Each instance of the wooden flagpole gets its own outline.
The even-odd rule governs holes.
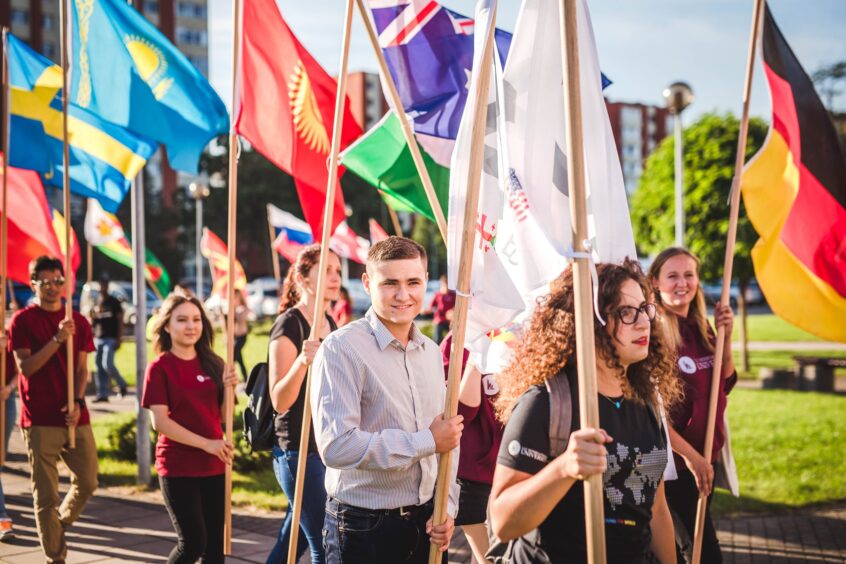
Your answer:
[[[323,221],[315,306],[311,322],[309,340],[319,339],[321,325],[325,322],[325,310],[323,306],[326,287],[326,262],[328,258],[336,187],[338,183],[338,166],[346,91],[347,72],[353,11],[353,0],[346,0],[340,67],[339,67],[333,123],[331,148],[329,158],[329,167]],[[300,442],[293,505],[290,509],[292,515],[287,564],[295,564],[302,505],[303,490],[312,415],[311,411],[310,396],[312,369],[310,364],[304,384],[305,388]]]
[[[396,211],[391,206],[386,203],[386,207],[387,207],[392,224],[395,231],[396,235],[403,236],[403,231]]]
[[[725,255],[720,307],[729,306],[731,284],[741,193],[741,180],[747,142],[750,98],[756,51],[764,9],[764,0],[754,0],[754,4],[747,59],[745,81],[743,93],[743,106],[730,199],[730,212]],[[710,389],[708,415],[703,456],[708,464],[712,464],[712,453],[717,407],[721,377],[723,356],[725,351],[726,330],[723,325],[717,329],[716,345]],[[708,503],[708,497],[699,493],[694,531],[693,564],[700,564],[703,535]]]
[[[463,361],[465,336],[470,302],[470,289],[479,197],[484,151],[491,69],[493,58],[496,6],[495,2],[491,9],[489,25],[481,59],[481,68],[475,70],[478,74],[478,87],[476,94],[471,135],[471,150],[468,173],[462,232],[456,302],[453,312],[453,337],[445,401],[444,418],[448,419],[457,415],[459,390]],[[439,455],[432,524],[439,525],[445,523],[450,481],[450,473],[453,451]],[[443,556],[438,546],[431,543],[428,564],[438,564]]]
[[[389,97],[400,122],[401,128],[428,200],[434,214],[440,233],[445,244],[447,240],[447,222],[433,186],[432,182],[408,119],[392,76],[389,71],[385,57],[379,44],[377,35],[369,14],[362,0],[356,0],[369,39],[378,61],[383,84],[387,85]],[[400,235],[401,230],[397,230]]]
[[[226,368],[234,366],[234,327],[236,306],[235,301],[235,273],[237,238],[237,195],[238,163],[240,148],[234,117],[237,113],[240,76],[242,21],[241,0],[233,0],[233,63],[232,88],[229,142],[228,181],[229,188],[228,199],[228,232],[227,237],[228,251],[227,294],[228,314],[226,320]],[[232,518],[231,511],[232,463],[225,467],[224,536],[224,553],[228,555],[232,554]],[[227,385],[224,389],[224,417],[225,439],[232,445],[233,438],[234,389]]]
[[[588,231],[584,160],[583,134],[581,115],[580,64],[577,11],[577,0],[561,0],[559,13],[564,84],[568,184],[570,193],[571,233],[575,253],[586,253],[584,242],[589,238]],[[590,258],[574,258],[573,266],[575,318],[576,322],[576,357],[578,361],[578,372],[580,423],[581,428],[600,428],[596,376],[594,330],[594,318],[590,264]],[[588,562],[602,564],[606,563],[606,553],[604,519],[604,496],[602,474],[593,474],[584,483],[586,532]]]
[[[71,254],[72,252],[70,194],[70,184],[68,127],[69,81],[69,31],[68,0],[60,0],[61,26],[61,61],[62,83],[62,123],[63,145],[63,204],[65,236],[65,275],[67,279],[65,286],[66,292],[65,315],[67,320],[73,320],[72,299],[74,285],[70,283],[72,270]],[[75,400],[74,373],[73,334],[66,340],[67,364],[67,404],[68,414],[73,412]],[[69,448],[75,448],[75,429],[73,425],[69,425]]]
[[[8,230],[7,181],[10,129],[10,81],[8,43],[8,28],[2,27],[3,66],[2,75],[3,118],[2,129],[3,133],[2,144],[2,224],[0,224],[0,281],[2,285],[0,289],[0,334],[6,335],[7,262]],[[6,445],[5,440],[6,401],[0,401],[0,467],[5,464]],[[0,388],[5,386],[8,375],[6,369],[6,357],[8,347],[3,347],[0,351]]]
[[[281,275],[277,252],[274,248],[275,235],[273,227],[270,222],[269,213],[267,219],[269,238],[271,259],[274,277],[278,286],[281,281]]]

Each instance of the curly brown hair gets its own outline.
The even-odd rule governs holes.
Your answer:
[[[550,293],[540,298],[520,343],[514,353],[513,359],[498,380],[500,391],[496,404],[498,418],[506,423],[517,399],[532,386],[541,384],[547,379],[557,374],[570,362],[575,362],[576,339],[572,266],[567,268],[553,283]],[[651,324],[648,354],[644,360],[629,366],[621,383],[625,398],[652,405],[656,404],[655,389],[659,391],[666,408],[677,400],[682,392],[675,374],[675,353],[667,346],[666,339],[656,318]],[[620,288],[626,280],[634,280],[641,288],[645,296],[652,296],[649,281],[636,261],[627,259],[623,264],[598,264],[597,268],[599,281],[598,306],[603,318],[609,322],[608,328],[597,322],[593,323],[597,362],[604,360],[609,368],[623,370],[614,345],[615,337],[609,329],[617,328],[615,313],[620,301]]]

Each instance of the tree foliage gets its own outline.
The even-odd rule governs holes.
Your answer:
[[[685,239],[686,246],[701,259],[701,277],[705,280],[717,280],[722,277],[729,215],[728,200],[732,182],[740,122],[734,115],[707,114],[683,131]],[[642,253],[655,254],[674,244],[674,136],[667,136],[648,159],[638,189],[632,197],[631,212],[635,238]],[[747,218],[741,204],[733,271],[734,277],[744,283],[753,277],[750,251],[758,237]],[[753,118],[749,124],[746,161],[762,146],[768,127],[761,119]]]

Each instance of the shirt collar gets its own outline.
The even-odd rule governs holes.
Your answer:
[[[366,313],[365,317],[368,323],[380,349],[383,351],[394,341],[401,346],[397,339],[383,323],[379,318],[371,306]],[[422,347],[425,345],[425,337],[416,325],[412,323],[411,327],[409,345],[414,344],[411,348]]]

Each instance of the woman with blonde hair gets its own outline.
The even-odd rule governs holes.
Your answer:
[[[712,464],[708,464],[703,456],[716,337],[708,322],[704,296],[699,280],[699,259],[685,248],[673,247],[662,251],[651,264],[649,274],[663,323],[678,358],[678,377],[684,390],[684,399],[670,411],[670,428],[671,440],[679,478],[667,486],[667,501],[676,521],[676,538],[679,560],[692,561],[692,544],[697,502],[700,493],[709,497],[709,507],[714,483],[715,465],[726,442],[724,419],[727,397],[737,380],[732,354],[731,341],[733,314],[729,306],[715,308],[716,327],[725,327],[726,331],[712,452]],[[720,564],[722,557],[715,529],[708,511],[706,515],[702,549],[702,561]]]
[[[326,499],[324,482],[325,468],[318,453],[313,430],[310,432],[307,453],[300,453],[300,438],[306,390],[304,384],[308,367],[312,362],[322,340],[338,327],[330,314],[331,302],[338,299],[341,285],[341,264],[337,255],[329,251],[326,266],[326,288],[322,303],[318,305],[316,296],[319,270],[320,245],[316,244],[302,249],[286,275],[279,309],[280,313],[270,331],[268,381],[271,402],[277,414],[275,419],[276,441],[272,451],[274,471],[280,486],[291,504],[294,498],[297,467],[299,456],[307,456],[302,505],[301,528],[311,552],[311,562],[318,564],[325,561],[322,536]],[[289,510],[280,529],[277,541],[267,560],[268,564],[286,561],[290,538],[291,514]],[[309,340],[311,322],[317,309],[324,314],[324,322],[320,324],[318,340]],[[305,550],[305,543],[300,542],[297,550]]]
[[[224,563],[223,541],[225,490],[224,485],[225,466],[232,463],[233,445],[223,438],[221,423],[222,405],[225,387],[234,387],[238,381],[233,367],[225,367],[223,360],[212,350],[213,330],[200,302],[195,296],[174,292],[163,303],[153,328],[154,346],[157,357],[147,366],[142,405],[151,411],[153,426],[159,435],[156,447],[156,467],[165,504],[179,539],[168,559],[170,564],[193,563],[200,559],[205,563]]]
[[[603,320],[594,319],[596,375],[601,428],[579,428],[579,413],[573,278],[570,267],[554,283],[551,293],[540,300],[511,363],[498,380],[500,391],[496,409],[506,425],[492,485],[490,512],[493,532],[501,541],[511,541],[511,563],[587,562],[583,488],[579,481],[597,473],[603,476],[605,527],[608,561],[618,563],[675,563],[672,522],[665,500],[663,477],[668,460],[667,444],[659,413],[659,393],[665,405],[675,402],[679,392],[673,373],[673,359],[661,331],[656,330],[656,306],[650,301],[648,281],[636,262],[628,260],[621,265],[598,264],[597,306]]]

